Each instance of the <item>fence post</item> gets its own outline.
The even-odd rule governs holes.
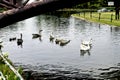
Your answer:
[[[101,13],[99,13],[99,21],[101,18]]]
[[[85,17],[85,11],[84,13],[84,19]]]
[[[111,14],[111,23],[113,19],[113,14]]]
[[[92,20],[92,10],[90,13],[90,17]]]
[[[79,13],[79,17],[81,14],[82,13]]]

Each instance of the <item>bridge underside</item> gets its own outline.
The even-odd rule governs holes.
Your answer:
[[[48,12],[54,11],[59,9],[71,7],[77,4],[80,4],[91,1],[92,0],[48,0],[44,2],[42,2],[40,1],[29,4],[23,7],[10,10],[4,12],[0,14],[0,27],[4,27],[14,23],[28,18],[42,14]]]

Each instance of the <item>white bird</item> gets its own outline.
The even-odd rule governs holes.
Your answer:
[[[83,41],[82,39],[82,44],[87,44],[92,45],[92,37],[91,39],[87,41],[85,40]]]
[[[90,50],[90,45],[88,44],[81,44],[80,47],[81,50],[85,51]]]
[[[80,47],[81,50],[85,51],[90,50],[92,46],[91,47],[92,43],[92,39],[88,40],[90,41],[82,41]]]

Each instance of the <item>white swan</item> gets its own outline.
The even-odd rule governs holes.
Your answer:
[[[85,40],[83,41],[82,39],[82,44],[87,44],[92,45],[92,37],[91,39],[87,41]]]
[[[90,50],[90,45],[88,44],[81,44],[80,47],[81,50],[85,51]]]
[[[92,46],[91,47],[92,43],[92,39],[88,40],[90,41],[82,41],[80,47],[81,50],[85,51],[90,50]]]

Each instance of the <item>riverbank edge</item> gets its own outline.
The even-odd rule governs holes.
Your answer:
[[[85,18],[72,14],[71,16],[78,19],[84,20],[88,22],[92,22],[105,25],[109,25],[111,27],[120,27],[120,25],[116,25],[105,23],[98,21],[96,20],[95,22],[94,20]]]

